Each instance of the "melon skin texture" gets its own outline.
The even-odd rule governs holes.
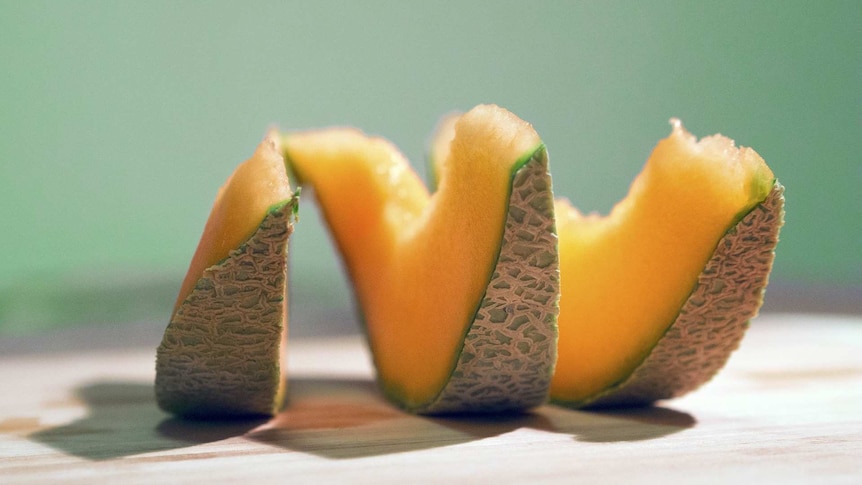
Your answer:
[[[157,403],[163,410],[184,418],[229,418],[273,415],[281,408],[286,389],[286,371],[283,352],[287,339],[287,246],[296,220],[299,198],[297,193],[270,206],[263,215],[233,214],[235,206],[222,204],[237,197],[256,197],[256,184],[279,185],[263,195],[260,202],[290,194],[286,174],[279,174],[279,180],[259,180],[260,176],[269,177],[275,162],[283,169],[283,161],[276,151],[275,139],[269,137],[237,178],[235,174],[220,192],[195,259],[211,257],[212,244],[208,238],[221,238],[227,229],[220,221],[252,217],[260,222],[249,237],[217,263],[204,269],[191,288],[181,290],[178,303],[157,350],[155,388]],[[255,203],[240,210],[255,210]],[[193,261],[190,272],[200,265]],[[238,186],[231,187],[232,179]]]
[[[731,140],[718,136],[706,138],[694,152],[696,157],[704,156],[720,164],[708,166],[701,174],[725,170],[738,199],[744,201],[746,197],[765,197],[740,213],[726,213],[710,220],[715,221],[725,217],[732,222],[714,244],[707,246],[709,256],[690,289],[683,297],[674,317],[661,328],[656,341],[642,352],[639,347],[627,347],[632,354],[621,356],[634,363],[613,381],[593,392],[579,392],[579,398],[570,398],[576,378],[571,375],[559,374],[552,386],[551,399],[555,403],[574,408],[593,408],[649,405],[659,400],[677,397],[696,389],[711,379],[725,364],[742,339],[751,319],[756,316],[761,305],[774,259],[779,232],[784,220],[784,189],[756,153],[749,149],[736,149]],[[617,341],[582,325],[579,334],[562,331],[562,323],[575,322],[579,315],[565,313],[566,305],[562,305],[560,346],[571,344],[567,339],[600,338],[608,352],[619,352]],[[681,156],[668,146],[692,138],[675,119],[674,133],[662,150],[663,156]],[[613,299],[623,308],[633,304],[628,298],[648,298],[654,287],[638,288],[635,295],[620,293]],[[663,164],[660,169],[655,165],[650,176],[671,180],[673,165]],[[662,324],[649,315],[627,321],[631,325]],[[637,256],[654,258],[662,264],[674,264],[674,254]],[[575,359],[578,355],[568,350],[557,366],[571,372],[570,362],[562,359]],[[575,216],[582,223],[607,223],[596,216]],[[565,201],[558,201],[557,215],[573,210]],[[639,179],[638,197],[647,192],[646,184],[660,184]],[[574,251],[567,244],[566,232],[561,230],[561,251]],[[705,195],[697,204],[725,204]],[[620,204],[622,211],[629,211],[635,203],[628,198]],[[624,219],[608,225],[613,232],[627,223]],[[562,267],[564,286],[567,271],[577,271],[578,267]],[[697,230],[685,224],[680,224],[680,231]],[[611,289],[606,288],[600,293],[603,302]],[[695,194],[698,189],[689,187],[684,190]],[[649,241],[640,241],[640,245],[649,246]],[[668,193],[669,201],[678,196]],[[606,321],[603,325],[612,325],[615,321]],[[652,198],[660,193],[650,192]],[[597,388],[594,381],[589,388]]]
[[[498,106],[478,106],[464,121],[450,171],[443,174],[439,190],[431,195],[396,149],[382,139],[365,137],[361,133],[335,129],[284,135],[285,158],[300,182],[312,187],[348,272],[383,393],[394,403],[409,412],[427,414],[500,412],[527,409],[546,402],[554,363],[559,292],[559,271],[552,188],[545,147],[530,126]]]
[[[542,147],[514,172],[505,228],[498,258],[485,294],[466,335],[449,381],[434,400],[410,411],[426,414],[511,411],[531,408],[546,402],[556,355],[558,301],[559,297],[559,266],[552,191],[546,150]]]

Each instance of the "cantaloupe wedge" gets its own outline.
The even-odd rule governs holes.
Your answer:
[[[640,405],[681,395],[708,381],[721,368],[738,345],[751,318],[757,314],[766,287],[783,218],[783,189],[760,156],[749,148],[737,148],[733,141],[718,134],[698,141],[675,119],[670,137],[660,141],[625,198],[605,217],[581,214],[565,200],[556,201],[560,245],[562,288],[558,357],[551,394],[554,401],[576,407]]]
[[[251,158],[238,167],[219,191],[178,296],[172,317],[157,352],[155,390],[159,406],[170,413],[187,417],[222,417],[273,414],[280,408],[285,391],[284,347],[287,337],[287,242],[292,232],[298,206],[298,194],[292,193],[280,149],[278,136],[271,132],[261,143]]]
[[[562,295],[560,304],[558,358],[550,395],[555,402],[575,407],[641,405],[684,394],[704,384],[721,368],[738,345],[751,318],[757,314],[766,287],[783,218],[783,189],[763,160],[752,149],[735,147],[733,140],[717,135],[698,141],[674,119],[671,136],[660,142],[626,197],[605,217],[581,214],[565,199],[556,200],[556,214],[560,245]],[[429,154],[431,178],[442,171],[457,114],[444,118],[432,140]]]
[[[380,382],[386,396],[405,409],[419,413],[477,412],[525,409],[542,403],[547,397],[555,355],[559,286],[558,261],[551,182],[545,147],[531,126],[498,106],[478,106],[459,119],[440,178],[439,188],[432,195],[396,148],[388,142],[350,129],[333,129],[285,134],[283,144],[286,158],[300,183],[312,187],[351,279]]]

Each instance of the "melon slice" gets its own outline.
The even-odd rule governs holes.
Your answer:
[[[497,106],[477,106],[458,120],[437,189],[432,195],[392,143],[347,128],[285,134],[283,141],[286,158],[300,184],[311,186],[351,279],[381,386],[388,397],[403,408],[416,413],[487,412],[529,408],[546,401],[555,355],[559,286],[558,260],[551,183],[545,147],[530,125]]]
[[[178,296],[172,317],[157,352],[155,391],[158,403],[165,411],[184,417],[218,417],[272,415],[280,408],[285,392],[283,350],[287,337],[287,272],[286,253],[298,206],[298,194],[292,192],[281,155],[278,136],[271,132],[261,143],[252,157],[238,167],[219,191]]]
[[[706,382],[722,367],[743,336],[749,320],[757,314],[766,287],[783,218],[783,189],[760,156],[749,148],[737,148],[733,141],[717,134],[698,141],[675,119],[670,137],[660,141],[627,195],[606,217],[581,214],[565,200],[558,200],[556,207],[560,244],[562,288],[558,356],[551,394],[554,401],[576,407],[642,405],[684,394]]]

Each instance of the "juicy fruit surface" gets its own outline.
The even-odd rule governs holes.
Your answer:
[[[285,135],[284,141],[286,157],[301,182],[313,185],[316,196],[352,279],[381,381],[389,394],[409,408],[419,407],[433,399],[450,377],[458,353],[490,281],[499,254],[513,174],[541,148],[541,142],[533,128],[504,109],[481,105],[459,119],[438,190],[432,196],[397,149],[383,139],[367,137],[356,130],[338,129]]]
[[[754,150],[735,147],[732,141],[717,135],[698,142],[675,121],[671,135],[659,143],[625,199],[614,208],[609,216],[582,215],[565,200],[557,201],[557,213],[563,294],[560,304],[558,360],[551,391],[552,399],[565,402],[582,401],[620,382],[631,374],[674,322],[721,238],[737,221],[765,199],[773,187],[774,175]]]
[[[238,167],[219,190],[203,232],[178,295],[174,308],[175,313],[184,299],[189,295],[205,269],[226,258],[230,251],[238,247],[254,233],[269,208],[278,203],[289,199],[293,196],[280,151],[280,139],[273,133],[269,133],[258,147],[252,157]]]

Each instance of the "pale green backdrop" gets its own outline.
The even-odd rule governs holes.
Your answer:
[[[534,125],[549,147],[557,195],[566,195],[582,208],[606,212],[624,193],[657,140],[669,133],[668,118],[678,116],[694,134],[723,133],[759,151],[787,188],[787,219],[773,275],[774,286],[859,288],[862,281],[862,162],[862,1],[677,2],[663,1],[529,2],[475,1],[153,2],[49,2],[0,0],[0,336],[64,324],[148,321],[163,326],[216,191],[235,165],[247,157],[269,127],[304,128],[347,123],[394,140],[420,168],[427,135],[441,114],[488,101],[503,105]],[[349,311],[350,299],[336,260],[312,204],[306,202],[292,249],[293,307],[312,308],[297,325],[324,325],[326,312]]]

